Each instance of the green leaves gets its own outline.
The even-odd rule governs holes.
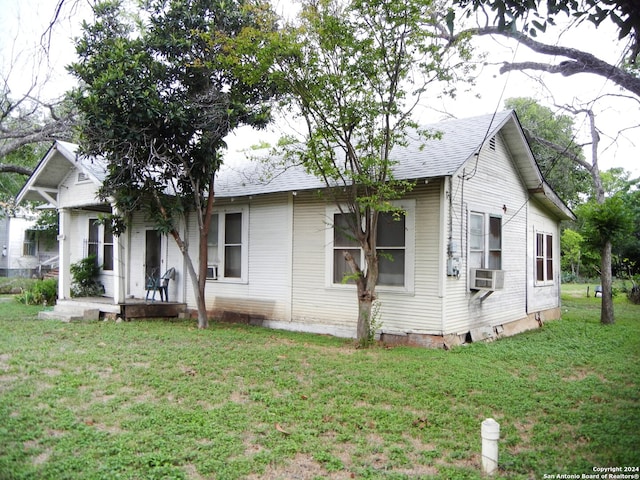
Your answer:
[[[604,203],[600,204],[594,201],[591,201],[581,206],[579,213],[584,220],[583,234],[588,242],[597,247],[603,246],[606,241],[610,241],[615,244],[618,240],[635,231],[632,213],[619,194],[605,199]]]
[[[123,214],[139,207],[141,195],[161,199],[168,192],[176,193],[183,203],[183,212],[197,207],[201,193],[195,186],[206,189],[220,162],[219,152],[224,146],[223,138],[234,128],[243,124],[263,126],[270,120],[269,98],[275,93],[264,73],[268,66],[260,63],[259,48],[268,44],[269,37],[275,30],[275,17],[265,2],[224,1],[212,2],[198,0],[180,1],[149,0],[144,3],[143,21],[137,26],[128,21],[120,2],[102,2],[95,7],[96,22],[84,25],[84,35],[76,44],[80,60],[68,68],[83,83],[74,93],[74,100],[84,116],[81,147],[84,154],[103,155],[110,161],[109,173],[102,190],[103,198],[114,197]],[[167,199],[166,213],[176,207]]]

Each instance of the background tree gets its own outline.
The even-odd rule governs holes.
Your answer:
[[[94,24],[84,24],[84,34],[77,44],[78,61],[70,69],[83,84],[74,94],[76,105],[82,114],[81,153],[104,156],[108,162],[108,172],[100,192],[102,197],[114,200],[118,215],[114,220],[117,233],[121,233],[129,214],[139,209],[154,221],[159,230],[171,235],[183,254],[196,298],[199,328],[207,327],[208,321],[204,297],[207,263],[207,240],[214,201],[214,176],[221,163],[225,136],[239,125],[265,126],[271,117],[267,102],[274,92],[255,56],[275,27],[275,20],[268,5],[258,0],[147,0],[139,22],[140,29],[136,31],[119,1],[108,1],[96,5]],[[199,233],[199,269],[195,267],[190,254],[187,233],[181,233],[181,222],[194,213]]]
[[[306,126],[306,135],[295,155],[309,171],[325,181],[330,196],[341,213],[341,223],[332,227],[364,253],[364,265],[348,250],[344,250],[344,259],[352,273],[345,279],[356,283],[358,307],[357,338],[363,347],[372,339],[371,324],[372,303],[375,299],[381,256],[377,236],[380,213],[398,217],[404,213],[392,203],[412,188],[412,184],[394,179],[391,152],[394,146],[404,144],[408,130],[415,126],[411,119],[413,110],[431,83],[452,80],[455,66],[461,66],[468,57],[465,42],[451,44],[439,39],[439,25],[444,24],[446,12],[437,2],[410,0],[403,2],[392,0],[303,1],[298,26],[289,30],[293,42],[286,45],[276,76],[280,78],[297,106]]]
[[[529,143],[543,175],[558,195],[571,207],[575,206],[581,202],[581,197],[588,195],[591,190],[591,180],[587,171],[583,168],[584,158],[582,152],[582,147],[575,142],[575,128],[573,116],[563,114],[556,114],[550,108],[543,106],[533,98],[510,98],[505,101],[505,108],[515,110],[528,138]],[[582,163],[575,160],[581,159]]]

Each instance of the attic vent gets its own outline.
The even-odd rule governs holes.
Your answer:
[[[85,173],[83,172],[78,172],[77,178],[77,182],[82,182],[90,180],[89,176]]]
[[[496,150],[496,140],[495,136],[494,136],[490,138],[489,143],[489,148],[494,151]]]

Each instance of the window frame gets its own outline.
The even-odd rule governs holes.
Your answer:
[[[91,255],[95,249],[96,258],[97,262],[103,272],[113,272],[115,259],[114,258],[114,250],[115,248],[114,235],[108,231],[107,227],[95,217],[90,217],[88,219],[85,257]],[[104,268],[107,250],[109,251],[110,263],[109,268]],[[92,238],[92,227],[95,227],[95,242]],[[111,241],[106,241],[108,237]]]
[[[377,284],[376,290],[381,292],[414,293],[415,249],[415,218],[416,202],[412,199],[390,202],[393,206],[401,208],[405,211],[405,244],[403,249],[404,253],[404,285],[399,286]],[[342,248],[334,246],[334,215],[343,213],[350,214],[345,206],[342,211],[335,204],[326,207],[325,230],[325,287],[329,289],[356,289],[355,283],[338,283],[334,281],[334,252]],[[363,250],[359,246],[348,246],[349,249],[358,250],[360,255],[359,264],[363,266],[364,258]],[[377,250],[388,250],[391,248],[377,245]],[[400,249],[398,246],[393,248]]]
[[[553,253],[556,251],[554,238],[554,234],[548,231],[536,230],[534,237],[534,263],[533,267],[534,281],[534,286],[549,286],[555,284],[555,262],[556,257]],[[542,274],[543,278],[541,281],[538,276],[539,272],[539,265],[542,265]],[[539,251],[539,239],[542,239],[542,252]]]
[[[33,229],[26,229],[24,232],[22,254],[23,257],[30,256],[28,257],[33,257],[37,256],[38,252],[37,230]]]
[[[470,209],[468,216],[467,242],[468,248],[468,263],[467,267],[470,269],[475,268],[490,270],[503,270],[504,248],[504,239],[503,216],[495,213],[484,212],[474,209]],[[472,243],[472,220],[473,216],[482,218],[482,248],[476,248]],[[500,234],[498,238],[499,242],[499,248],[492,244],[492,220],[499,220]],[[481,265],[471,264],[471,260],[472,254],[481,253]],[[499,268],[491,268],[495,251],[499,253]]]
[[[213,268],[214,276],[208,276],[206,280],[210,282],[241,283],[248,283],[248,250],[249,210],[248,206],[240,206],[231,208],[233,207],[215,209],[212,214],[212,223],[209,229],[210,234],[206,244],[209,249],[208,268]],[[240,247],[240,276],[226,276],[227,264],[226,247]],[[227,215],[236,215],[241,214],[240,225],[240,242],[228,243],[226,235],[227,221]],[[211,249],[215,247],[217,254],[217,258],[211,258]],[[217,238],[211,238],[211,233],[217,228]],[[213,226],[213,222],[217,219],[217,226]]]

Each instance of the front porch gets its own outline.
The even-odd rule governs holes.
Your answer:
[[[185,303],[155,301],[136,298],[128,298],[123,302],[115,303],[113,297],[77,297],[66,299],[59,299],[52,311],[41,312],[38,318],[47,319],[57,319],[65,321],[97,320],[103,318],[120,318],[124,320],[130,320],[134,318],[163,318],[178,317],[187,313],[187,307]]]

